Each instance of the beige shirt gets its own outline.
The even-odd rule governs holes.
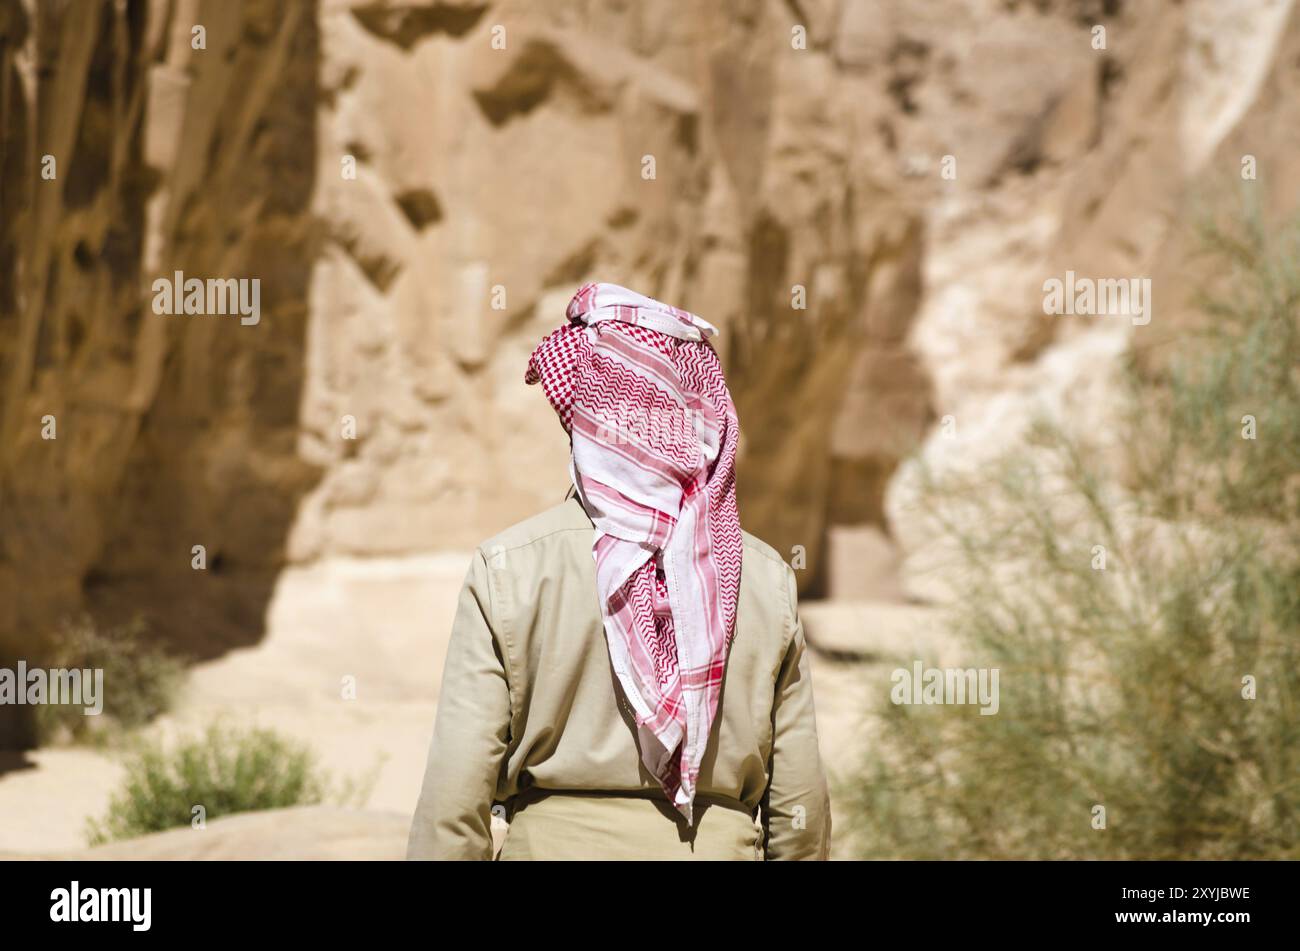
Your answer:
[[[700,771],[694,829],[687,826],[640,761],[633,716],[612,670],[595,588],[592,523],[575,498],[499,534],[477,549],[459,598],[424,782],[410,834],[409,859],[491,859],[493,850],[490,816],[498,803],[511,823],[500,858],[657,858],[826,859],[831,815],[818,747],[809,659],[797,610],[794,574],[772,548],[745,533],[736,636],[730,648],[718,714]]]

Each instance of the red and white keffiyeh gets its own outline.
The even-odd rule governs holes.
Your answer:
[[[613,667],[636,717],[643,761],[690,823],[700,765],[718,707],[728,648],[734,634],[742,555],[734,470],[739,424],[716,352],[706,339],[717,330],[697,316],[615,285],[589,282],[576,293],[566,309],[569,322],[546,337],[531,356],[524,381],[541,385],[572,441],[571,473],[579,498],[596,527],[593,549],[601,610]]]

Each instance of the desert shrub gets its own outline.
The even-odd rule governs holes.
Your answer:
[[[65,623],[53,637],[48,666],[65,669],[102,670],[104,687],[103,712],[97,716],[86,716],[82,706],[46,704],[36,708],[37,737],[41,745],[70,740],[104,740],[143,725],[170,708],[185,675],[184,663],[149,641],[147,627],[141,620],[114,627],[100,628],[89,616]]]
[[[1000,668],[1000,710],[993,716],[959,705],[909,706],[882,702],[878,742],[844,788],[855,850],[871,858],[1300,858],[1300,537],[1296,489],[1300,473],[1300,382],[1297,339],[1300,268],[1294,231],[1270,233],[1250,214],[1230,230],[1206,228],[1205,239],[1224,283],[1201,302],[1210,326],[1177,343],[1174,358],[1157,379],[1133,377],[1130,403],[1115,439],[1068,433],[1044,422],[1031,431],[1032,452],[1013,454],[976,475],[923,479],[920,502],[958,554],[950,575],[958,588],[949,620],[970,664]],[[1242,438],[1245,415],[1256,419],[1256,439]]]
[[[308,747],[265,728],[243,730],[216,723],[199,736],[183,739],[170,748],[157,741],[142,744],[128,762],[125,785],[112,799],[106,817],[89,823],[88,836],[91,846],[192,824],[195,806],[203,806],[205,821],[235,813],[321,803],[327,794],[328,780]]]

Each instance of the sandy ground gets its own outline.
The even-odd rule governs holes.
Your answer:
[[[254,858],[265,860],[403,860],[409,821],[403,814],[322,806],[310,806],[233,815],[211,821],[203,832],[182,828],[92,848],[42,854],[39,858],[109,860],[232,860]],[[36,857],[26,853],[0,853],[0,859],[17,860]]]
[[[149,734],[167,736],[197,733],[215,719],[271,727],[309,743],[333,777],[374,783],[363,809],[328,812],[332,832],[312,855],[340,858],[371,829],[377,838],[372,847],[356,846],[355,857],[388,857],[419,795],[450,622],[469,555],[442,554],[415,558],[354,561],[335,560],[284,572],[270,606],[267,635],[260,644],[194,668],[176,709],[149,728]],[[940,642],[933,612],[896,603],[807,603],[802,610],[810,640],[818,646],[813,672],[822,749],[830,773],[837,777],[856,762],[870,736],[865,712],[887,692],[891,658],[924,656]],[[27,756],[29,766],[0,775],[0,855],[75,853],[86,848],[86,819],[103,815],[122,776],[119,754],[79,747],[44,749]],[[199,846],[187,830],[150,837],[141,855],[215,857],[262,840],[257,854],[271,858],[307,841],[310,822],[281,816],[273,822],[245,820]],[[355,683],[355,700],[344,697],[346,683]],[[269,840],[267,830],[283,830]]]

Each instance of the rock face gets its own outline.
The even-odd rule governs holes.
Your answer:
[[[1068,269],[1101,275],[1184,274],[1176,235],[1188,189],[1217,175],[1238,177],[1241,153],[1258,155],[1260,193],[1295,204],[1297,17],[1289,0],[1212,3],[755,0],[629,4],[612,0],[128,0],[118,3],[0,0],[0,665],[38,654],[49,627],[81,609],[109,619],[144,613],[159,638],[200,657],[259,639],[271,586],[286,562],[464,547],[562,497],[566,442],[542,396],[521,383],[526,356],[583,280],[612,280],[699,312],[715,324],[741,421],[740,502],[744,523],[798,564],[804,593],[896,590],[878,565],[927,548],[897,466],[915,448],[940,465],[974,463],[1015,440],[1034,403],[1085,421],[1106,406],[1106,373],[1134,328],[1045,317],[1041,282]],[[154,281],[179,272],[194,279],[260,279],[260,320],[156,313]],[[1159,320],[1176,324],[1177,303],[1161,286]],[[0,708],[0,733],[21,739],[12,708]],[[204,545],[206,570],[192,568],[193,546]],[[846,562],[827,568],[834,536]]]
[[[719,340],[742,422],[741,506],[745,522],[788,554],[798,544],[808,551],[810,583],[819,572],[836,457],[835,419],[847,391],[865,405],[903,385],[919,404],[890,420],[917,439],[925,414],[925,374],[901,347],[909,315],[893,315],[872,332],[868,312],[890,310],[916,273],[914,215],[886,202],[888,174],[864,154],[864,118],[854,108],[866,85],[836,64],[830,8],[811,18],[806,49],[791,49],[792,12],[780,4],[746,3],[725,11],[706,4],[671,2],[633,11],[618,4],[536,3],[334,4],[321,9],[323,80],[318,209],[331,234],[314,275],[303,422],[305,455],[326,473],[308,498],[291,539],[291,556],[398,553],[434,544],[472,545],[493,529],[555,502],[566,489],[565,441],[540,394],[521,385],[527,354],[559,322],[575,286],[592,277],[623,283],[703,314],[724,330]],[[860,432],[837,438],[846,459],[870,470],[875,483],[853,513],[879,517],[883,483],[898,456]],[[347,415],[358,421],[354,444],[337,438]]]
[[[317,230],[313,221],[319,54],[317,12],[311,3],[42,3],[0,0],[0,195],[0,375],[3,445],[0,455],[0,665],[18,655],[39,661],[44,636],[58,619],[85,610],[114,618],[142,612],[158,637],[199,657],[258,640],[266,601],[284,555],[284,539],[301,498],[319,475],[297,451],[310,278]],[[192,278],[260,278],[262,319],[253,327],[227,316],[163,316],[153,311],[153,280],[180,272]],[[0,709],[0,731],[22,732],[13,707]],[[190,569],[195,545],[206,549],[207,571]]]
[[[932,382],[935,412],[945,424],[935,427],[916,456],[935,472],[976,469],[1003,452],[1030,453],[1022,438],[1033,418],[1043,415],[1102,441],[1118,411],[1115,372],[1130,343],[1140,360],[1160,350],[1197,319],[1192,298],[1209,277],[1190,234],[1199,216],[1240,210],[1243,195],[1280,219],[1298,210],[1295,121],[1300,83],[1300,17],[1290,0],[1256,0],[1241,4],[1077,4],[1075,22],[1105,24],[1107,50],[1094,52],[1087,37],[1072,44],[1065,40],[1071,19],[1016,18],[1037,23],[1038,39],[1004,51],[1035,77],[1032,89],[983,85],[970,109],[952,117],[964,159],[986,94],[1006,95],[1000,109],[1025,110],[999,161],[963,167],[981,185],[956,191],[932,206],[928,219],[923,300],[910,339]],[[916,504],[917,465],[912,460],[895,473],[886,494],[886,522],[906,556],[903,576],[910,594],[941,599],[949,590],[939,566],[948,558]],[[1111,316],[1046,316],[1043,305],[1045,279],[1064,279],[1068,270],[1082,277],[1151,279],[1149,323]],[[1248,164],[1264,170],[1247,177]]]

